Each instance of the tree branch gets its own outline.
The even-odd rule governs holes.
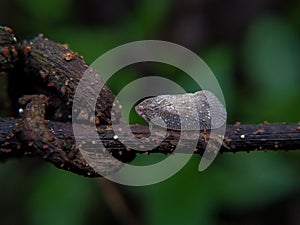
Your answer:
[[[86,161],[75,142],[70,116],[74,94],[79,81],[88,66],[81,56],[71,51],[68,47],[45,38],[41,35],[30,41],[17,42],[11,28],[0,27],[0,74],[6,74],[9,81],[9,94],[14,110],[14,118],[0,118],[0,161],[13,157],[30,156],[37,156],[51,163],[57,167],[66,170],[82,175],[92,177],[100,176]],[[130,128],[134,135],[139,138],[142,142],[130,138],[129,134],[121,130],[119,132],[129,146],[136,146],[140,149],[151,149],[151,145],[144,140],[149,136],[153,143],[158,143],[157,147],[148,151],[137,151],[133,148],[126,147],[122,140],[116,135],[111,126],[110,110],[115,97],[105,83],[96,104],[96,119],[97,131],[104,147],[98,152],[108,152],[122,162],[131,162],[137,153],[150,154],[154,153],[173,154],[180,138],[185,150],[190,148],[190,140],[198,140],[197,146],[193,153],[202,155],[209,140],[214,140],[216,137],[210,135],[210,131],[197,133],[186,131],[182,132],[169,130],[166,134],[161,128],[153,128],[151,135],[147,126],[139,125],[131,125]],[[225,135],[220,152],[229,152],[267,150],[293,150],[300,149],[300,124],[264,124],[253,125],[227,125]],[[23,104],[27,104],[24,114],[21,118],[17,112],[20,107],[19,98]],[[89,137],[89,132],[94,131],[90,127],[82,128],[82,138]],[[116,162],[102,160],[104,165]],[[95,70],[88,71],[96,76],[99,76]],[[175,151],[175,153],[192,154],[183,150],[181,152]],[[100,85],[88,80],[88,85]],[[78,113],[79,117],[83,111],[79,108]],[[30,93],[31,97],[21,97]],[[115,113],[118,120],[119,112]],[[100,157],[96,154],[90,157]],[[86,93],[90,96],[93,93]]]
[[[4,118],[0,120],[0,159],[5,159],[18,156],[37,156],[51,163],[57,167],[79,174],[92,177],[99,176],[92,168],[88,166],[86,162],[77,148],[71,148],[66,151],[54,146],[45,148],[37,149],[30,143],[28,143],[20,137],[21,131],[24,127],[21,119]],[[238,125],[227,125],[226,132],[220,153],[230,152],[272,150],[276,151],[300,149],[300,124],[286,124],[281,124]],[[119,141],[114,138],[115,134],[110,126],[103,125],[98,128],[103,145],[109,150],[119,155],[119,158],[122,159],[122,153],[130,151],[136,153],[148,154],[153,153],[172,154],[174,149],[180,136],[180,132],[176,131],[168,131],[166,138],[160,145],[151,151],[143,152],[136,151],[133,149],[128,149]],[[65,123],[49,121],[47,126],[56,138],[65,142],[69,142],[74,139],[72,125]],[[139,125],[130,125],[132,131],[137,137],[141,138],[149,136],[149,130],[147,126]],[[195,154],[202,154],[209,138],[209,134],[201,133]],[[158,140],[162,137],[158,134],[162,131],[158,128],[152,131],[152,138]],[[183,138],[183,143],[186,143],[197,135],[188,134],[188,138]],[[122,134],[125,139],[128,134],[124,133]],[[83,135],[88,135],[85,128]],[[140,143],[130,143],[137,146]],[[42,140],[35,141],[42,143]],[[181,152],[189,154],[191,152]]]

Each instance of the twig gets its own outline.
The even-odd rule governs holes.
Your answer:
[[[78,54],[73,52],[66,46],[50,40],[41,35],[30,41],[17,42],[11,28],[0,27],[0,74],[6,73],[9,81],[9,95],[15,111],[15,118],[0,118],[0,159],[4,160],[13,157],[28,156],[37,156],[51,163],[57,167],[82,175],[92,177],[99,176],[82,156],[75,143],[70,116],[74,94],[79,81],[88,67],[85,61]],[[209,140],[215,138],[208,133],[202,131],[198,139],[199,133],[172,131],[165,132],[159,128],[152,129],[151,141],[159,143],[156,148],[140,152],[125,146],[112,130],[110,111],[115,97],[107,86],[100,81],[104,85],[96,104],[96,117],[97,131],[104,147],[99,152],[107,151],[123,162],[129,162],[133,160],[136,153],[150,154],[154,153],[173,154],[180,136],[185,149],[190,149],[190,140],[199,140],[197,146],[193,153],[202,154]],[[259,150],[293,150],[300,149],[300,124],[259,124],[257,125],[227,125],[225,137],[220,152],[254,151]],[[140,125],[131,125],[130,127],[135,136],[142,140],[150,135],[148,127]],[[17,111],[20,106],[17,100],[26,94],[35,95],[26,106],[24,116],[20,119]],[[121,130],[121,135],[130,146],[136,146],[147,149],[151,146],[145,142],[140,143],[136,140],[131,140],[128,133]],[[81,130],[82,138],[88,136],[93,129],[89,127]],[[42,94],[47,97],[47,102],[37,97]],[[78,109],[78,115],[91,113]],[[99,76],[95,70],[87,70],[94,75]],[[86,81],[88,85],[98,85],[90,81]],[[87,96],[92,95],[87,88]],[[104,163],[113,163],[110,161],[102,161]],[[119,111],[115,118],[119,119]],[[100,157],[95,154],[90,157]],[[191,154],[191,151],[182,153]]]
[[[258,125],[227,125],[224,141],[219,153],[229,152],[271,150],[277,151],[286,150],[295,150],[300,149],[300,124],[260,124]],[[76,148],[70,148],[69,152],[55,147],[43,149],[35,149],[33,145],[23,140],[20,136],[23,125],[21,119],[0,119],[0,159],[5,159],[18,156],[37,156],[53,164],[57,167],[79,174],[92,177],[98,176],[91,167],[89,167],[84,159]],[[114,139],[114,132],[110,126],[101,126],[98,131],[102,133],[101,138],[103,143],[107,149],[119,155],[122,160],[122,153],[130,151],[130,152],[147,154],[153,153],[172,154],[180,135],[179,131],[169,131],[167,137],[161,145],[151,151],[145,152],[140,152],[125,148],[121,142]],[[57,139],[69,142],[74,139],[71,124],[50,121],[47,125]],[[148,127],[141,125],[131,125],[131,129],[135,135],[141,138],[149,136],[149,131]],[[208,140],[207,135],[202,133],[198,142],[197,151],[193,152],[197,154],[202,153]],[[153,134],[153,140],[162,138],[156,135],[160,130],[154,130]],[[125,138],[129,134],[123,133]],[[190,134],[188,138],[194,138]],[[131,161],[125,158],[124,161]],[[82,132],[86,134],[86,129]],[[138,145],[138,143],[131,143],[133,144]]]

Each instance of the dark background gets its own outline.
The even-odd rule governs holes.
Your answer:
[[[259,0],[247,1],[243,0],[217,1],[201,0],[171,1],[131,0],[127,1],[117,0],[104,1],[92,0],[79,1],[71,0],[12,0],[0,2],[0,24],[12,27],[18,39],[30,39],[39,33],[44,33],[47,37],[62,43],[69,43],[72,50],[77,51],[90,63],[103,53],[118,45],[137,40],[154,39],[169,41],[185,46],[198,54],[210,67],[217,77],[225,97],[228,114],[228,124],[239,120],[243,123],[282,122],[299,123],[300,100],[300,1]],[[58,225],[101,224],[219,224],[300,224],[300,191],[299,186],[300,152],[271,152],[221,154],[206,171],[199,173],[197,169],[200,157],[195,155],[180,172],[171,178],[161,183],[145,187],[127,187],[110,183],[104,180],[84,178],[58,169],[38,159],[17,159],[4,162],[0,164],[0,224],[54,224]],[[10,106],[5,93],[6,77],[0,77],[0,116],[10,116]],[[140,75],[139,69],[123,70],[123,77],[117,83],[110,86],[114,91],[123,85],[128,76],[134,79]],[[155,67],[150,70],[172,74],[172,69]],[[174,80],[185,83],[179,73],[172,75]]]

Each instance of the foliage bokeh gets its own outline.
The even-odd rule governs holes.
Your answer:
[[[49,1],[31,0],[13,0],[0,2],[0,23],[14,28],[16,35],[21,39],[30,39],[39,33],[44,33],[47,37],[62,43],[69,43],[72,50],[78,51],[89,64],[102,53],[114,47],[131,41],[147,39],[157,39],[169,41],[186,46],[203,58],[214,72],[223,90],[229,116],[228,123],[239,121],[243,123],[282,122],[298,122],[300,113],[300,65],[300,4],[296,1],[240,1],[236,0],[228,2],[187,0],[187,1],[113,0],[109,2],[92,0],[81,1],[69,0],[53,0]],[[300,219],[299,215],[294,215],[292,222],[289,213],[299,210],[300,200],[296,201],[290,199],[299,199],[300,193],[299,188],[300,154],[296,152],[252,152],[252,153],[221,154],[207,171],[200,173],[196,170],[200,156],[193,156],[189,163],[175,176],[161,183],[145,187],[129,187],[117,186],[123,194],[129,208],[142,224],[246,224],[271,224],[275,221],[287,224],[293,224]],[[105,189],[97,179],[84,178],[58,169],[39,160],[29,159],[16,159],[1,163],[0,182],[2,189],[0,197],[1,224],[103,224],[130,224],[110,207],[107,198]],[[6,84],[5,78],[1,77],[0,83],[1,93],[0,98],[1,116],[9,116],[9,106],[4,92]],[[128,81],[128,77],[137,78],[141,71],[137,69],[124,70],[118,82],[123,86]],[[175,80],[189,87],[189,83],[179,74],[172,74]],[[173,69],[157,67],[153,70],[171,75]],[[114,84],[112,90],[118,90],[118,84]],[[189,91],[195,91],[191,85]]]

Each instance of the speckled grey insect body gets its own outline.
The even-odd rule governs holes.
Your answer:
[[[174,130],[209,130],[218,128],[224,125],[226,121],[227,115],[225,107],[213,93],[206,90],[193,93],[174,95],[162,95],[146,99],[135,107],[136,112],[147,121],[162,127]]]

